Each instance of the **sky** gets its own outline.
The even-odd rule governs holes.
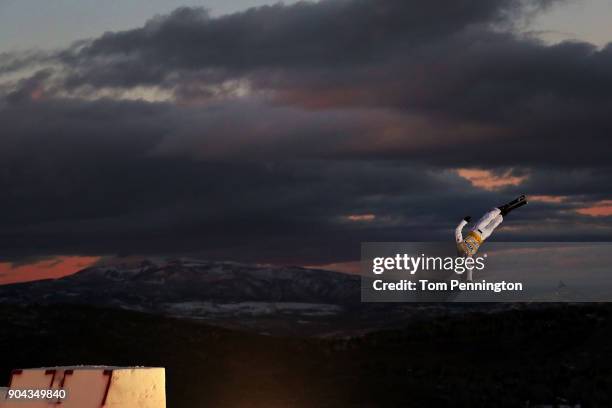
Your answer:
[[[263,1],[210,2],[140,1],[64,1],[45,2],[0,0],[0,215],[0,283],[65,274],[110,255],[197,253],[203,257],[251,262],[321,266],[358,260],[361,241],[419,241],[452,239],[455,225],[466,215],[474,216],[526,192],[531,204],[510,215],[495,236],[498,241],[610,241],[612,237],[612,204],[610,163],[612,59],[611,5],[601,0],[498,0],[416,1],[333,0],[265,5]]]

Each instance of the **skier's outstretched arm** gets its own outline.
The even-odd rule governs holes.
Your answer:
[[[456,242],[459,243],[463,241],[462,232],[463,227],[468,224],[471,219],[471,217],[470,216],[466,216],[459,224],[456,228],[455,233]]]

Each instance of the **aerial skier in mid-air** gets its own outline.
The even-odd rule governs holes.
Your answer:
[[[508,203],[492,209],[483,215],[479,221],[473,226],[465,238],[463,238],[462,233],[463,227],[470,222],[471,217],[467,216],[460,222],[455,231],[455,235],[458,251],[460,256],[471,257],[475,255],[481,245],[502,222],[509,212],[526,204],[527,204],[526,196],[522,195]],[[472,272],[469,268],[467,276],[468,280],[472,281]]]

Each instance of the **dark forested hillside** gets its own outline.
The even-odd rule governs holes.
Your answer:
[[[265,336],[207,326],[194,322],[126,311],[73,306],[41,306],[21,307],[0,305],[1,383],[6,384],[11,368],[81,364],[136,365],[166,366],[167,372],[168,407],[173,408],[218,407],[254,407],[435,406],[508,407],[579,403],[583,407],[609,407],[612,402],[612,324],[610,308],[602,306],[562,306],[536,310],[520,310],[497,313],[438,318],[390,331],[382,331],[359,337],[327,339]]]

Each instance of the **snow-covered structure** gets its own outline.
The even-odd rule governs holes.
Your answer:
[[[0,398],[0,408],[36,408],[49,407],[76,408],[165,408],[165,368],[94,366],[72,366],[13,370],[6,394]],[[42,390],[54,390],[54,394],[47,391],[46,397],[41,394]],[[52,397],[48,398],[51,393]]]

